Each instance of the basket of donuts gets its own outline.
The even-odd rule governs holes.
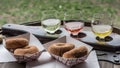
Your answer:
[[[5,44],[4,45],[7,50],[15,57],[18,62],[27,62],[36,60],[41,54],[44,49],[40,42],[39,41],[36,37],[29,33],[21,35],[18,36],[12,37],[10,37],[5,39]]]
[[[82,62],[86,62],[85,61],[87,58],[92,49],[92,47],[82,42],[72,38],[68,36],[63,36],[65,37],[62,37],[53,41],[43,44],[46,50],[50,53],[53,58],[68,66],[70,66],[70,67],[80,63]]]

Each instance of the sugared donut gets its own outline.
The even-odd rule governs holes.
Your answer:
[[[69,51],[64,53],[62,57],[67,58],[77,58],[87,55],[88,51],[88,49],[84,46],[80,46],[79,48],[75,48]]]
[[[75,47],[74,44],[68,43],[56,43],[52,44],[51,46],[49,46],[48,50],[49,52],[58,56],[62,56],[63,54],[64,53],[74,48]]]
[[[33,54],[39,52],[38,48],[35,46],[27,46],[23,48],[19,48],[14,51],[14,55],[28,55]]]
[[[8,49],[12,49],[21,48],[27,46],[29,42],[28,41],[27,39],[23,38],[9,38],[11,39],[6,39],[6,48]]]

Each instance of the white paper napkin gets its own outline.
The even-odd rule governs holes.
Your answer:
[[[2,43],[1,45],[0,43],[0,62],[11,62],[18,61],[13,57],[15,56],[12,56],[10,52],[7,50],[5,48]]]

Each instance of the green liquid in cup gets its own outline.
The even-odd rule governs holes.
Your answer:
[[[54,33],[56,31],[60,28],[60,20],[58,19],[49,19],[42,21],[42,26],[46,32],[50,33]]]

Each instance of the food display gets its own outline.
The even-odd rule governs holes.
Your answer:
[[[67,66],[71,67],[78,64],[82,62],[86,62],[85,61],[90,53],[92,49],[92,47],[84,43],[73,38],[69,36],[65,36],[57,39],[44,44],[43,44],[46,51],[48,51],[53,58]]]
[[[51,53],[64,58],[79,58],[84,56],[88,54],[88,49],[84,46],[80,46],[79,48],[75,48],[75,45],[70,43],[56,43],[52,44],[52,45],[48,47],[48,51]]]
[[[84,56],[88,54],[88,49],[84,46],[80,46],[79,48],[75,48],[69,51],[64,53],[62,57],[67,58],[78,58]]]
[[[51,45],[48,49],[49,52],[58,56],[62,56],[63,54],[64,53],[74,48],[75,47],[74,44],[68,43],[55,43]]]
[[[37,59],[38,59],[42,52],[47,51],[48,51],[49,54],[54,58],[60,62],[61,62],[66,65],[68,66],[72,66],[85,61],[87,58],[87,57],[89,54],[92,48],[92,47],[87,45],[87,44],[81,42],[71,37],[67,36],[62,37],[47,43],[43,44],[42,48],[41,46],[38,45],[42,45],[39,42],[39,40],[33,36],[32,38],[32,36],[28,36],[28,34],[25,35],[23,35],[15,37],[6,38],[5,41],[5,46],[14,58],[17,59],[18,62],[28,62],[33,61]]]
[[[42,52],[39,48],[38,49],[39,44],[37,45],[36,43],[30,44],[31,40],[30,42],[30,39],[32,35],[28,34],[24,34],[19,36],[7,38],[5,40],[5,48],[16,58],[18,62],[27,62],[35,60],[39,57]]]
[[[13,49],[22,48],[29,45],[27,44],[29,43],[27,39],[23,38],[9,38],[11,39],[6,39],[6,48],[9,49]]]
[[[27,46],[22,48],[18,48],[14,51],[14,55],[29,55],[39,52],[38,48],[35,46]]]

